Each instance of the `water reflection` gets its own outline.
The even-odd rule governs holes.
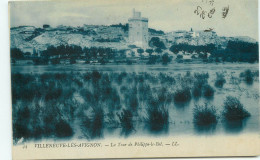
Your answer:
[[[134,128],[130,129],[131,128],[122,128],[121,133],[120,131],[120,135],[126,138],[128,137],[135,131]]]
[[[190,101],[185,101],[187,102],[174,102],[175,108],[179,111],[184,111],[189,105],[190,107]]]
[[[149,131],[149,133],[157,135],[158,134],[167,134],[169,131],[169,123],[163,123],[165,124],[159,123],[148,123],[150,124],[146,124],[145,128]]]
[[[111,71],[118,72],[116,71],[137,72],[141,72],[145,71],[150,72],[160,71],[175,72],[173,73],[179,72],[192,71],[190,70],[197,71],[204,71],[208,72],[213,71],[222,71],[224,67],[226,71],[242,70],[256,68],[258,69],[258,63],[251,64],[249,63],[243,63],[243,65],[242,65],[238,63],[227,63],[219,65],[213,63],[209,64],[195,64],[197,63],[192,64],[174,63],[175,64],[170,64],[166,67],[160,64],[154,65],[149,65],[137,64],[130,66],[125,64],[113,65],[115,64],[99,65],[88,65],[84,64],[64,65],[59,65],[55,66],[49,65],[37,65],[39,66],[25,64],[25,65],[12,64],[11,68],[12,72],[16,72],[29,73],[31,72],[36,73],[43,73],[49,70],[49,71],[53,72],[68,71],[74,70],[79,71],[83,71],[83,72],[96,70],[103,71]]]
[[[224,128],[227,133],[238,133],[242,132],[245,127],[246,127],[248,118],[247,118],[243,120],[229,121],[224,121],[223,124]]]
[[[214,99],[214,95],[212,96],[207,96],[203,97],[206,98],[204,99],[210,102],[212,102]]]
[[[194,128],[195,132],[199,134],[204,133],[211,134],[215,133],[217,124],[215,123],[216,124],[204,125],[198,125],[194,124]]]

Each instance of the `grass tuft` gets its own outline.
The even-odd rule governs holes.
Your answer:
[[[61,119],[55,126],[55,132],[57,137],[62,138],[71,137],[73,135],[73,131],[69,123],[64,120]]]
[[[245,71],[240,73],[240,77],[243,78],[243,79],[246,83],[250,85],[253,84],[254,76],[254,75],[250,69],[249,69]]]
[[[174,94],[174,102],[178,103],[179,102],[186,102],[190,100],[191,98],[191,93],[189,88],[187,86],[186,88],[182,88],[175,91]]]
[[[203,85],[203,96],[207,98],[212,98],[214,95],[215,90],[209,85],[205,85],[204,87]]]
[[[241,103],[236,97],[228,96],[224,102],[224,106],[223,115],[225,120],[232,121],[237,121],[242,120],[248,117],[250,117],[250,114],[244,107]]]
[[[217,71],[216,76],[215,86],[219,88],[223,88],[223,86],[226,82],[225,77],[223,73],[218,73]]]
[[[130,132],[134,129],[133,122],[133,115],[131,110],[123,109],[123,111],[119,114],[118,112],[117,115],[118,117],[122,127],[122,132],[126,134]]]
[[[147,112],[147,120],[150,131],[156,131],[154,132],[161,131],[168,128],[169,122],[169,113],[167,108],[159,103],[158,98],[154,97],[151,97],[148,103]]]
[[[195,105],[195,108],[193,110],[193,123],[196,125],[201,126],[205,126],[213,124],[215,124],[217,123],[217,119],[216,108],[213,106],[208,106],[206,102],[205,105]]]

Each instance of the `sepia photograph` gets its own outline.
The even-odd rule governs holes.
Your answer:
[[[13,159],[65,159],[88,158],[145,158],[243,156],[256,156],[260,154],[259,75],[258,0],[136,0],[47,0],[45,1],[9,1],[10,60],[11,74],[12,131]]]

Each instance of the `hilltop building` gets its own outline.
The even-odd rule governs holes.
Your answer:
[[[133,10],[133,17],[128,19],[129,27],[129,43],[133,45],[135,45],[142,48],[147,48],[148,46],[148,18],[145,18],[141,17],[141,12],[136,12],[134,8]]]

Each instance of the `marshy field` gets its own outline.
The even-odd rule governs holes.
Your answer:
[[[25,66],[12,66],[12,102],[13,134],[14,144],[21,140],[25,141],[47,139],[85,139],[90,140],[111,137],[150,136],[185,135],[195,135],[236,134],[248,132],[257,132],[259,128],[259,77],[258,64],[236,67],[226,67],[233,64],[224,65],[220,64],[217,69],[212,66],[197,68],[187,65],[182,69],[160,66],[147,69],[140,68],[133,70],[117,70],[110,66],[92,66],[87,69],[72,70],[65,68],[69,66],[54,66],[52,71],[47,67],[30,70],[30,65],[26,70]]]

